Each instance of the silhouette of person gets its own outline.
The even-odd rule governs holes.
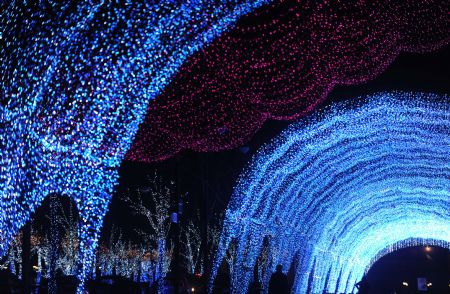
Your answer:
[[[272,274],[272,275],[269,282],[269,289],[268,293],[271,294],[282,294],[289,293],[287,275],[282,272],[282,265],[277,265],[276,268],[276,272]]]
[[[370,289],[368,281],[366,277],[367,276],[363,276],[363,278],[355,285],[358,290],[358,294],[365,294],[369,293],[369,289]]]

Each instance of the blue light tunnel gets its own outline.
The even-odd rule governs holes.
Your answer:
[[[277,263],[283,264],[286,270],[296,259],[295,279],[293,293],[351,292],[355,283],[360,280],[374,262],[387,253],[404,247],[427,244],[450,248],[450,118],[449,97],[432,94],[393,92],[378,94],[331,106],[315,116],[294,124],[271,142],[259,150],[239,179],[228,208],[213,271],[213,279],[231,241],[237,245],[237,252],[231,281],[233,293],[245,293],[253,275],[253,269],[266,237],[270,236],[269,246],[272,258],[266,276],[261,278],[267,282]]]

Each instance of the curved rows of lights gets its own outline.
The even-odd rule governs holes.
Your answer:
[[[253,13],[245,16],[230,30],[187,60],[171,83],[150,105],[148,114],[127,156],[129,160],[152,161],[164,159],[184,149],[200,151],[217,151],[236,147],[248,141],[267,119],[294,119],[309,112],[317,106],[337,84],[358,84],[373,78],[386,69],[400,52],[422,52],[439,48],[449,42],[448,18],[446,13],[450,2],[441,0],[425,1],[304,1],[286,0],[265,6]]]
[[[236,19],[268,2],[267,0],[245,1],[191,1],[187,3],[164,1],[154,5],[146,1],[93,1],[8,1],[0,3],[0,79],[1,83],[0,122],[0,256],[4,255],[11,240],[47,195],[53,193],[69,195],[75,199],[82,218],[80,233],[80,267],[79,278],[83,282],[94,257],[93,252],[98,240],[98,233],[110,199],[110,195],[118,177],[117,170],[147,110],[147,105],[170,81],[174,73],[187,57],[227,29]]]
[[[448,102],[450,97],[431,94],[394,92],[377,94],[356,100],[356,104],[345,103],[334,106],[305,121],[294,124],[270,143],[257,152],[248,168],[240,177],[227,210],[220,244],[215,262],[214,277],[231,241],[237,245],[237,251],[232,284],[234,293],[245,293],[246,289],[243,285],[251,280],[254,265],[264,243],[264,238],[269,237],[270,250],[276,254],[271,270],[280,262],[287,270],[295,258],[297,262],[294,289],[295,293],[349,292],[377,258],[397,248],[422,244],[432,244],[450,248],[450,128],[450,109]]]

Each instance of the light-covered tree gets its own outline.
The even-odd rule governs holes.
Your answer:
[[[215,214],[212,222],[208,223],[207,231],[208,247],[208,252],[207,252],[210,257],[209,260],[209,264],[207,264],[208,268],[207,271],[211,269],[214,258],[213,257],[215,256],[218,246],[220,238],[221,231],[223,218],[223,214],[221,213],[219,214]]]
[[[170,215],[170,205],[172,196],[175,192],[174,186],[174,182],[166,183],[155,172],[153,176],[148,177],[148,184],[135,190],[135,197],[131,196],[131,191],[122,195],[122,200],[129,205],[135,215],[143,216],[147,223],[148,229],[136,230],[142,238],[147,248],[153,248],[156,252],[156,263],[154,271],[154,275],[155,281],[158,281],[158,290],[163,291],[163,281],[170,267],[171,261],[173,257],[173,246],[172,242],[168,241],[169,237],[169,232],[171,224]]]
[[[59,211],[57,215],[57,225],[63,229],[60,247],[60,253],[57,260],[57,268],[62,270],[64,275],[75,275],[77,270],[78,254],[79,241],[78,234],[79,228],[78,219],[75,213],[75,209],[74,205],[71,201],[67,209],[64,208],[60,199],[61,198],[57,198],[57,207]]]
[[[181,228],[182,234],[182,238],[181,242],[182,246],[182,254],[185,264],[186,269],[189,274],[203,273],[202,261],[202,257],[200,249],[201,247],[201,234],[199,226],[194,223],[191,219],[186,225]],[[198,267],[198,272],[196,271]]]
[[[272,259],[272,253],[270,250],[270,245],[268,241],[269,240],[267,240],[262,247],[260,255],[258,257],[257,262],[258,276],[257,278],[261,285],[261,289],[266,289],[267,285],[267,277],[270,276],[270,267]]]
[[[229,268],[230,279],[234,276],[234,270],[237,254],[237,246],[235,241],[233,240],[234,241],[230,242],[228,247],[224,258]],[[232,280],[230,280],[230,281],[231,284]]]

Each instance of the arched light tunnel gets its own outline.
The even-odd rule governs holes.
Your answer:
[[[261,278],[267,281],[276,264],[283,264],[285,269],[289,268],[292,261],[296,259],[293,293],[351,292],[355,283],[360,280],[374,262],[391,251],[410,246],[429,244],[450,248],[450,124],[449,97],[432,94],[394,92],[381,93],[332,106],[307,119],[294,124],[271,142],[259,150],[239,179],[226,213],[222,234],[213,270],[214,278],[231,242],[235,242],[237,252],[231,280],[233,293],[245,293],[253,275],[253,269],[266,237],[270,235],[269,249],[272,257],[266,276]]]

